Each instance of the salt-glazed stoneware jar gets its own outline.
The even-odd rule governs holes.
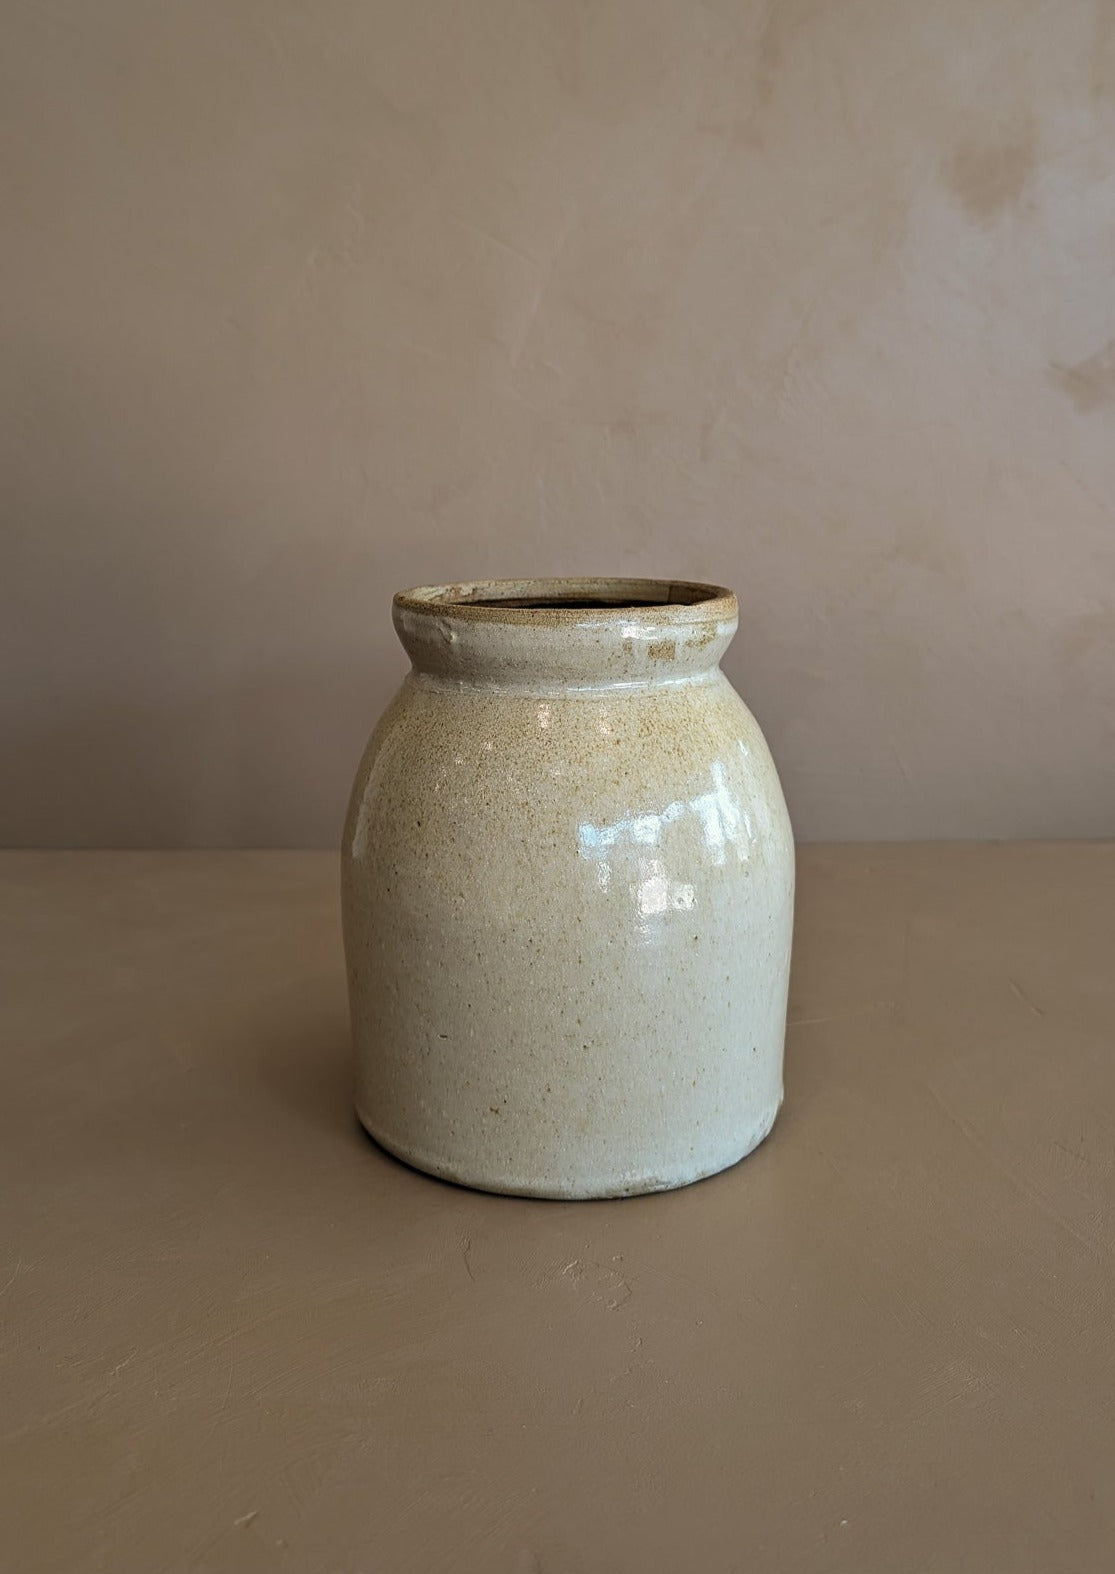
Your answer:
[[[781,1101],[794,876],[793,836],[776,772],[758,725],[718,667],[739,620],[735,595],[717,586],[663,581],[572,579],[459,584],[410,590],[394,597],[394,624],[413,666],[371,738],[356,778],[343,843],[343,914],[361,1122],[381,1145],[423,1171],[490,1191],[564,1198],[615,1196],[678,1187],[725,1168],[749,1153],[770,1131]]]

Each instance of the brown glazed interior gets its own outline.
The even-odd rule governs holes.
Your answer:
[[[502,615],[529,612],[558,615],[573,613],[620,613],[646,609],[697,608],[712,611],[712,603],[725,602],[725,610],[734,609],[734,595],[723,587],[705,583],[668,580],[603,578],[585,579],[556,579],[482,581],[423,587],[401,592],[395,598],[395,605],[416,612],[460,615],[497,620]]]

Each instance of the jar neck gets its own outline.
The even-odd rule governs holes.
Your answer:
[[[392,608],[395,628],[417,674],[456,686],[590,689],[671,685],[709,680],[715,673],[739,623],[736,596],[718,586],[652,580],[562,579],[523,581],[492,581],[421,588],[397,594]]]

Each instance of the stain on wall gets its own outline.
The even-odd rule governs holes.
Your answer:
[[[0,67],[3,178],[0,661],[0,842],[62,844],[332,844],[362,740],[404,670],[387,611],[395,586],[489,575],[614,572],[714,579],[737,587],[744,611],[728,669],[767,730],[803,838],[1115,835],[1115,293],[1115,21],[1107,0],[945,0],[930,7],[806,0],[383,1],[224,1],[173,8],[60,0],[10,15]]]
[[[1115,403],[1115,338],[1102,349],[1072,366],[1052,368],[1054,382],[1069,396],[1078,410],[1085,413]]]
[[[967,213],[979,223],[993,224],[1005,211],[1018,204],[1035,169],[1038,158],[1035,129],[1031,118],[1026,117],[1021,124],[991,141],[961,145],[952,156],[949,166],[949,184]]]

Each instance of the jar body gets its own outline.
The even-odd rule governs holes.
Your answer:
[[[680,1186],[733,1164],[768,1134],[780,1104],[793,901],[793,838],[773,762],[753,718],[715,663],[670,676],[661,677],[600,682],[532,681],[519,664],[511,682],[416,670],[409,675],[372,736],[354,786],[343,846],[343,915],[361,1122],[385,1148],[425,1171],[486,1190],[568,1198],[628,1194]]]

